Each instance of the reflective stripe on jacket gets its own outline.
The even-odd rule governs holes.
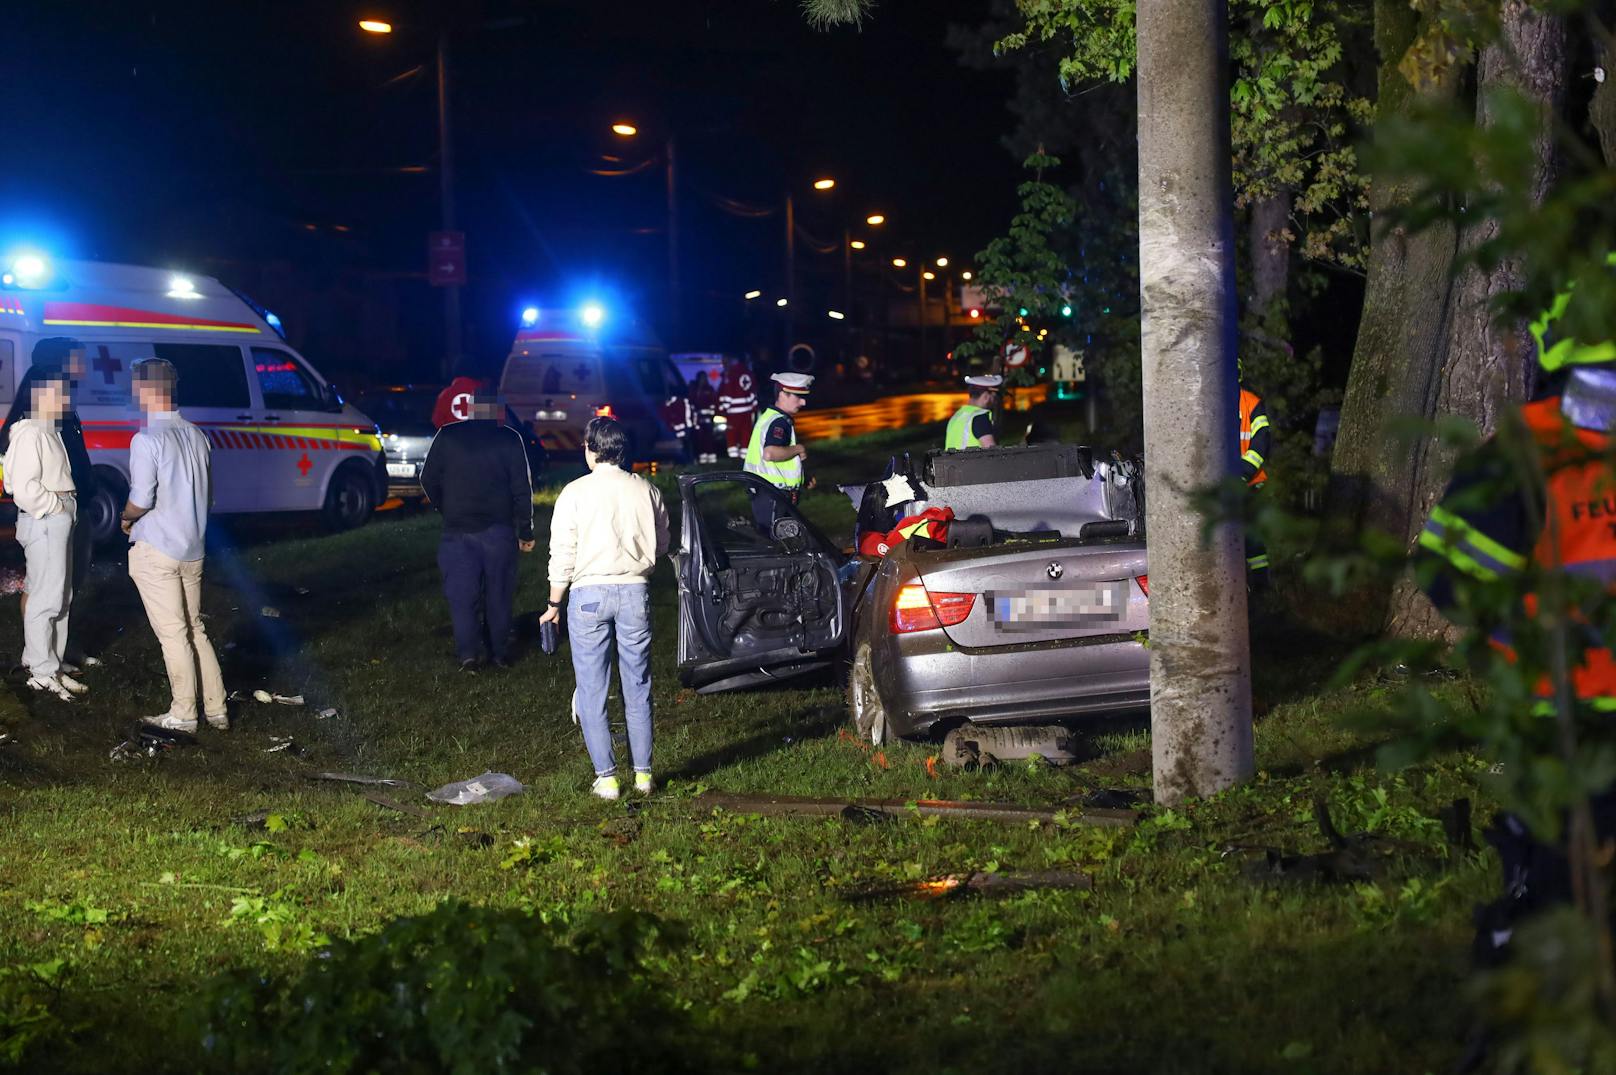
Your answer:
[[[1264,469],[1266,449],[1268,438],[1264,433],[1269,427],[1269,420],[1261,397],[1241,386],[1239,395],[1240,446],[1243,469],[1250,468],[1246,479],[1251,486],[1260,486],[1266,481],[1267,475]]]

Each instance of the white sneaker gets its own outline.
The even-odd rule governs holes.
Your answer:
[[[206,719],[209,726],[215,730],[226,731],[230,729],[230,722],[228,714],[209,715]]]
[[[103,662],[99,659],[91,656],[85,656],[81,662],[61,661],[59,670],[73,676],[80,675],[83,670],[96,668],[101,666]]]
[[[172,714],[163,714],[158,716],[142,718],[141,723],[165,730],[192,733],[197,732],[199,722],[195,719],[188,719]]]
[[[65,702],[70,702],[74,700],[73,694],[54,676],[49,677],[33,676],[28,680],[28,685],[32,690],[48,692]]]
[[[650,772],[635,771],[634,788],[635,792],[644,795],[651,795],[655,790],[655,782]]]
[[[617,801],[620,796],[620,788],[618,779],[615,775],[599,776],[594,781],[590,792],[598,798],[609,801]]]
[[[65,670],[58,673],[57,681],[72,694],[83,695],[89,693],[89,687],[68,675]]]

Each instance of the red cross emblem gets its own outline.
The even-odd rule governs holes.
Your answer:
[[[300,472],[301,476],[306,477],[313,465],[308,456],[307,452],[304,452],[296,465]]]
[[[470,419],[472,415],[472,405],[473,397],[471,393],[462,392],[452,398],[449,409],[453,417],[462,421]]]
[[[116,373],[122,369],[123,365],[122,361],[111,356],[106,345],[97,346],[98,355],[91,367],[102,374],[106,385],[114,385]]]

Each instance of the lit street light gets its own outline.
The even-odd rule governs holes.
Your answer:
[[[949,264],[949,259],[946,257],[939,257],[934,261],[937,268],[946,268]]]
[[[754,300],[761,297],[762,292],[759,290],[753,290],[748,292],[744,295],[744,299],[748,301]]]
[[[635,125],[622,122],[612,124],[611,130],[616,134],[622,137],[633,137],[638,134],[638,129]]]
[[[884,224],[886,220],[885,216],[881,214],[872,214],[866,218],[866,223],[871,226],[880,226]]]
[[[374,20],[366,19],[359,22],[359,27],[364,31],[375,34],[389,34],[393,32],[393,27],[391,23],[380,20]]]
[[[936,279],[935,273],[929,271],[924,271],[922,275],[924,280],[931,281]]]
[[[836,185],[836,181],[832,178],[827,177],[816,180],[813,184],[814,189],[824,191],[833,189]]]
[[[789,303],[789,299],[783,297],[777,300],[776,305],[782,308],[787,307]]]
[[[845,318],[845,314],[836,310],[828,310],[828,315],[831,319],[838,320],[842,320]]]
[[[908,263],[906,259],[900,257],[892,258],[892,263],[893,267],[901,269],[906,267]]]
[[[856,250],[861,250],[865,249],[867,244],[862,240],[852,240],[849,244],[850,248]]]
[[[965,271],[960,274],[960,278],[965,281],[969,281],[973,279],[973,274],[969,271]]]

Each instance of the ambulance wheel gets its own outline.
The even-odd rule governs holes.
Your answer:
[[[94,494],[81,507],[80,525],[88,527],[92,542],[98,545],[110,544],[121,538],[120,516],[128,497],[128,487],[120,473],[113,468],[94,467],[96,481]]]
[[[361,465],[348,464],[339,469],[332,477],[322,511],[324,521],[328,529],[339,532],[358,528],[368,521],[376,506],[375,484],[370,475]]]

